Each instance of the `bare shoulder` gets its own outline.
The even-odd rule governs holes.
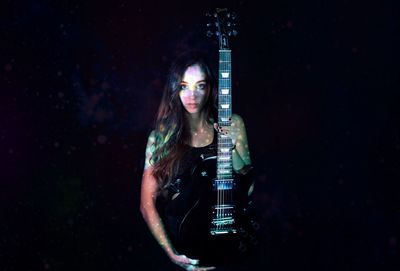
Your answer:
[[[152,130],[149,135],[145,152],[145,164],[144,168],[146,169],[150,167],[152,164],[152,162],[151,162],[153,154],[155,150],[155,140],[156,142],[155,130]]]
[[[239,115],[234,113],[233,115],[232,113],[232,123],[234,126],[238,126],[239,127],[244,126],[244,122],[243,118]]]
[[[148,138],[147,142],[146,151],[150,149],[150,148],[154,148],[154,147],[156,140],[156,134],[155,130],[152,130],[149,135]]]
[[[155,140],[155,130],[152,130],[149,135],[148,140],[152,142],[156,141]]]

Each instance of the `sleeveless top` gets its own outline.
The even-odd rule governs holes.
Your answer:
[[[180,161],[177,172],[173,178],[171,182],[166,188],[169,196],[167,197],[170,201],[170,196],[176,193],[180,192],[182,186],[184,185],[183,180],[189,180],[196,165],[204,159],[213,156],[217,156],[217,135],[218,133],[214,131],[213,141],[208,145],[201,147],[194,147],[186,144],[187,148]]]
[[[169,227],[165,227],[168,236],[174,245],[175,247],[177,238],[173,233],[176,232],[180,222],[175,218],[180,214],[188,207],[178,203],[173,199],[185,189],[185,186],[191,179],[192,174],[196,166],[204,159],[217,155],[217,132],[214,131],[213,141],[208,145],[201,147],[194,147],[186,144],[184,154],[180,160],[175,174],[171,180],[171,182],[164,187],[160,192],[160,194],[157,198],[156,203],[156,208],[160,216],[164,222],[168,222]],[[175,229],[171,231],[170,227]]]

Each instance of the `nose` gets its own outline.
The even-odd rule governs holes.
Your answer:
[[[195,87],[190,87],[185,91],[184,95],[186,96],[188,96],[192,97],[197,96],[197,91]]]
[[[196,96],[196,94],[195,96],[196,92],[195,88],[191,88],[190,90],[189,88],[189,96],[194,96],[192,97]]]

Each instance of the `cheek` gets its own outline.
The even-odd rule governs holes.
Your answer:
[[[202,99],[204,103],[208,100],[210,95],[210,91],[208,89],[203,95]]]
[[[184,108],[186,103],[188,102],[187,97],[183,95],[179,95],[180,105]]]

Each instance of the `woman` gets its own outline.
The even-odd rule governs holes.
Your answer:
[[[235,147],[232,152],[233,167],[234,171],[240,174],[246,174],[251,167],[251,163],[246,132],[243,120],[239,115],[233,114],[231,120],[231,128],[221,128],[215,123],[216,115],[217,85],[211,70],[205,58],[199,52],[189,52],[180,56],[172,65],[170,71],[159,108],[154,130],[150,133],[146,149],[145,165],[142,179],[141,196],[141,212],[151,232],[172,261],[187,270],[208,270],[215,269],[215,266],[199,267],[199,259],[193,259],[181,254],[177,250],[168,230],[164,219],[163,212],[168,203],[180,194],[177,181],[182,180],[176,176],[185,176],[195,164],[199,155],[215,154],[215,146],[217,132],[223,133],[231,137]],[[252,193],[253,184],[247,193]]]

